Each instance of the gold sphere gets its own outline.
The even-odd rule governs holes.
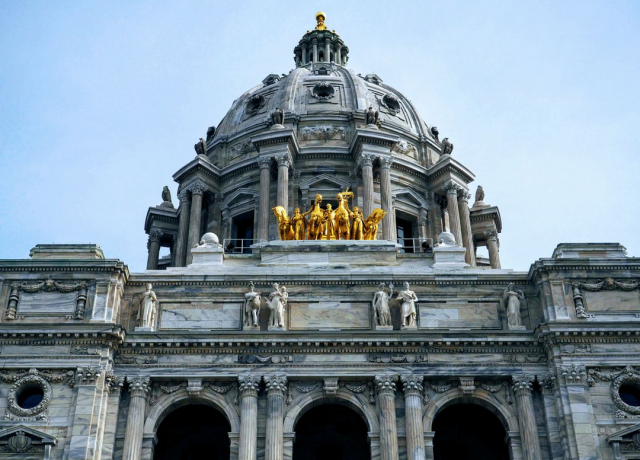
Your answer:
[[[323,12],[321,11],[316,13],[315,18],[317,20],[319,16],[322,16],[325,21],[326,19],[326,14]]]

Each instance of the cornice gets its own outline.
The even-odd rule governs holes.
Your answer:
[[[174,181],[181,184],[188,177],[197,173],[201,173],[217,182],[220,177],[220,169],[209,161],[204,159],[200,156],[195,156],[197,157],[188,163],[176,172],[173,176]]]
[[[458,161],[452,158],[448,158],[437,162],[428,170],[427,174],[429,181],[432,181],[448,172],[452,173],[461,178],[467,184],[471,182],[475,179],[475,175],[468,169]]]
[[[61,272],[103,272],[124,274],[126,280],[130,279],[130,273],[127,265],[118,259],[91,260],[79,259],[66,259],[62,260],[44,259],[39,260],[29,259],[4,259],[0,261],[0,272],[48,272],[52,271]]]

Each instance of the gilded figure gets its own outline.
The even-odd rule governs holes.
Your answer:
[[[335,213],[337,227],[338,239],[350,239],[351,229],[350,221],[351,213],[348,206],[348,199],[353,197],[353,193],[348,189],[344,192],[337,193],[338,208]]]
[[[378,228],[379,224],[386,215],[386,211],[379,208],[375,208],[369,216],[364,222],[364,240],[375,240],[378,232]]]
[[[282,241],[293,240],[294,238],[294,232],[291,220],[288,215],[284,207],[280,206],[277,206],[272,209],[278,221],[278,226],[280,238]]]
[[[324,235],[327,240],[335,239],[337,238],[336,231],[335,211],[332,209],[332,205],[328,202],[324,215]]]
[[[311,213],[309,217],[308,236],[308,240],[321,240],[323,232],[323,227],[324,213],[320,207],[320,203],[322,202],[322,195],[317,194],[313,206],[307,214]]]
[[[307,221],[305,217],[311,212],[311,210],[305,213],[300,213],[300,208],[295,208],[294,215],[291,219],[293,228],[294,235],[293,240],[304,240],[306,236],[307,226]]]
[[[359,206],[354,206],[353,211],[349,214],[353,222],[352,227],[351,239],[356,240],[364,240],[364,218],[358,207]]]

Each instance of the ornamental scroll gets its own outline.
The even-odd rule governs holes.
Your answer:
[[[281,206],[277,206],[272,209],[278,221],[280,240],[375,240],[378,230],[378,225],[387,213],[378,207],[366,219],[357,206],[350,210],[348,200],[353,197],[353,192],[347,190],[337,194],[338,208],[334,210],[329,203],[325,209],[321,209],[322,195],[317,194],[314,203],[309,211],[302,213],[296,208],[293,216],[289,217],[285,208]]]
[[[54,315],[66,315],[68,319],[82,320],[84,316],[89,286],[87,282],[63,283],[50,279],[30,284],[26,282],[12,284],[5,319],[10,320],[16,320],[19,308],[21,315],[41,316]]]

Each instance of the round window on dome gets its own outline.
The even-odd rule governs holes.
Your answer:
[[[619,392],[620,397],[622,401],[630,406],[635,407],[640,407],[640,385],[636,383],[625,383],[620,387]]]
[[[252,95],[247,102],[247,112],[251,114],[252,114],[258,111],[263,107],[265,103],[265,99],[264,96],[260,95]]]
[[[313,96],[320,100],[327,100],[333,97],[335,93],[335,90],[332,85],[327,82],[318,82],[313,88],[312,92]]]
[[[400,104],[397,98],[391,94],[386,94],[383,98],[383,102],[385,106],[392,110],[396,111],[396,112],[400,110]]]
[[[44,397],[44,390],[40,386],[34,385],[29,385],[20,390],[17,396],[17,403],[20,408],[25,409],[31,409],[36,407],[43,401]]]

